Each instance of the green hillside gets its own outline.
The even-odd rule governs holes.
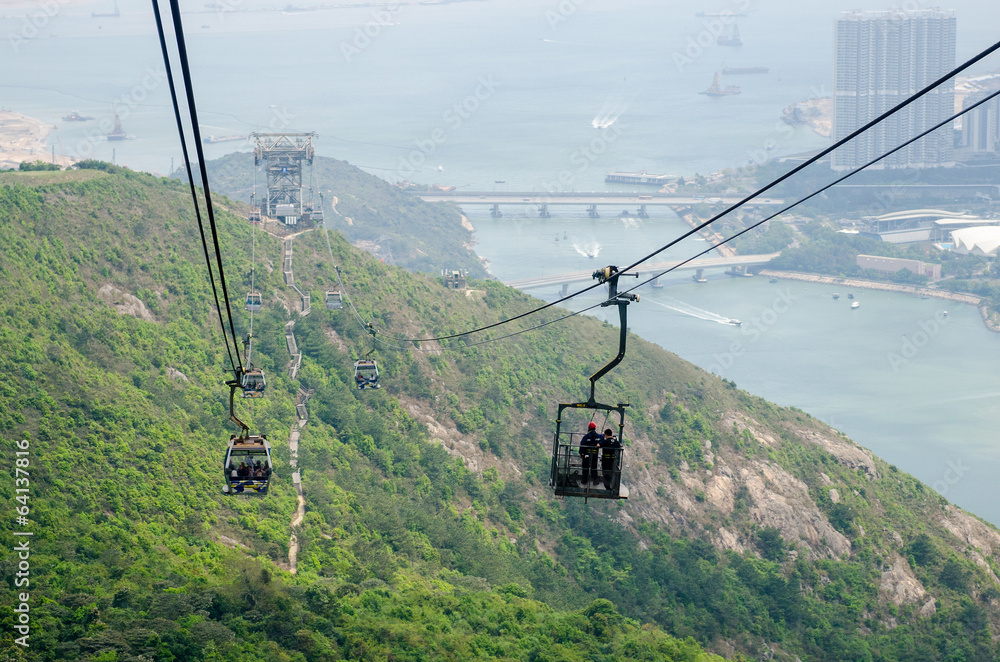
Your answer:
[[[371,348],[370,339],[347,309],[296,316],[297,300],[281,280],[281,243],[258,231],[258,281],[266,306],[255,318],[254,360],[268,372],[269,390],[263,402],[237,404],[241,415],[274,443],[277,468],[272,494],[261,500],[224,499],[219,468],[228,435],[225,357],[189,200],[181,183],[113,168],[65,173],[8,173],[0,181],[0,274],[10,286],[0,301],[0,429],[4,466],[13,467],[19,439],[30,443],[31,648],[17,647],[13,554],[4,556],[9,596],[0,605],[5,659],[74,660],[708,660],[708,649],[729,659],[828,660],[994,660],[998,657],[1000,533],[800,411],[779,409],[633,336],[626,359],[598,388],[603,401],[632,403],[626,432],[628,503],[557,501],[546,484],[555,404],[585,396],[588,375],[617,351],[617,329],[589,318],[577,318],[498,343],[464,348],[425,343],[415,352],[377,350],[385,388],[361,393],[352,386],[351,361]],[[512,316],[538,302],[490,280],[474,282],[470,292],[445,291],[438,280],[383,263],[332,232],[333,253],[360,314],[384,337],[449,333]],[[336,280],[323,235],[313,230],[294,239],[295,282],[318,302]],[[250,225],[220,209],[226,272],[237,303],[248,286]],[[309,420],[298,443],[306,512],[301,526],[290,527],[297,505],[287,444],[300,388],[309,393]],[[297,380],[288,379],[283,325],[292,319],[303,362]],[[0,526],[8,551],[20,526],[7,517]],[[0,491],[14,508],[13,470]],[[288,558],[291,533],[299,545],[294,575]],[[238,333],[246,333],[247,315],[236,309]]]

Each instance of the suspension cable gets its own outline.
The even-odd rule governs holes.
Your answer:
[[[234,341],[236,358],[241,373],[243,369],[227,287],[225,277],[217,226],[212,203],[210,187],[199,124],[196,104],[178,0],[170,0],[170,6],[176,40],[192,129],[205,198],[208,217],[215,251],[217,266],[231,334]]]
[[[239,360],[238,345],[236,347],[236,362],[233,357],[233,349],[230,344],[230,338],[226,330],[209,252],[191,166],[177,95],[160,12],[157,0],[152,0],[157,29],[169,85],[176,122],[190,188],[191,195],[201,239],[216,309],[223,332],[223,336],[232,369],[235,371]],[[232,345],[236,345],[236,338],[234,333]],[[220,278],[222,277],[220,261]]]

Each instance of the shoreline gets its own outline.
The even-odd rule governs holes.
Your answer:
[[[931,288],[851,278],[843,278],[809,273],[762,269],[758,275],[774,278],[843,286],[858,289],[878,290],[925,297],[929,297],[958,302],[976,306],[987,329],[995,333],[1000,333],[1000,314],[989,311],[983,298],[975,295],[951,292]]]
[[[45,123],[40,120],[11,111],[0,111],[0,170],[11,168],[16,169],[24,162],[38,161],[51,162],[51,148],[46,143],[48,136],[54,131],[58,130],[57,126]],[[74,161],[68,157],[56,155],[55,163],[63,167],[71,165]]]

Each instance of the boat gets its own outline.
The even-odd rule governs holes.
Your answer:
[[[90,116],[81,115],[78,111],[74,111],[68,115],[62,117],[62,120],[67,122],[74,121],[85,121],[94,120],[94,117]]]
[[[233,134],[231,135],[216,137],[214,135],[210,135],[202,139],[204,144],[211,144],[225,142],[244,140],[245,136]]]
[[[856,309],[860,307],[860,303],[859,301],[855,301],[850,305],[851,309]]]
[[[115,111],[114,120],[114,126],[111,132],[107,133],[107,141],[122,141],[128,139],[128,137],[121,123],[119,115]]]
[[[606,174],[605,183],[617,183],[637,185],[651,185],[660,187],[669,183],[675,178],[673,176],[665,174],[649,174],[644,171],[638,172],[620,172],[614,171]]]
[[[854,299],[854,297],[853,293],[848,293],[847,298],[850,299]]]
[[[840,297],[839,293],[834,293],[832,296],[833,299],[839,299]]]
[[[769,73],[769,67],[763,66],[737,67],[730,67],[724,66],[722,69],[722,73],[726,75],[757,74],[762,74]]]
[[[778,279],[776,278],[771,278],[769,282],[769,283],[773,284],[778,282]]]
[[[714,97],[737,95],[741,93],[741,90],[739,86],[726,86],[724,89],[721,84],[721,72],[716,72],[711,86],[706,90],[698,94]]]
[[[717,44],[721,46],[728,46],[737,47],[742,46],[742,41],[739,34],[738,27],[734,24],[728,34],[720,35],[717,39]]]
[[[741,326],[742,322],[740,320],[733,318],[732,318],[728,320],[728,323],[734,326]]]

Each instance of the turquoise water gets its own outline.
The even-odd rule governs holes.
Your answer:
[[[347,160],[393,182],[403,177],[470,189],[603,189],[604,172],[617,169],[688,175],[824,146],[825,141],[806,128],[789,129],[778,121],[783,107],[831,91],[833,18],[843,9],[884,9],[893,3],[865,1],[813,3],[773,0],[663,2],[659,0],[512,0],[280,12],[287,2],[223,1],[232,11],[206,11],[201,3],[188,4],[185,18],[203,133],[225,135],[260,130],[310,130],[319,132],[318,153]],[[978,514],[1000,524],[1000,507],[993,504],[990,479],[1000,468],[993,432],[997,411],[998,336],[985,331],[974,308],[875,292],[858,292],[859,310],[821,285],[711,276],[709,284],[697,285],[684,273],[660,291],[647,290],[630,317],[635,332],[759,395],[819,417]],[[110,11],[112,2],[63,5],[54,16],[41,19],[38,5],[4,6],[0,27],[5,53],[0,59],[0,105],[59,125],[50,141],[60,153],[111,160],[165,174],[181,157],[148,3],[122,0],[118,19],[91,19],[90,11]],[[589,219],[581,210],[559,211],[553,219],[538,220],[535,209],[510,207],[502,220],[492,220],[483,208],[470,210],[479,250],[501,280],[582,270],[610,263],[624,264],[687,229],[670,212],[654,211],[651,220]],[[996,41],[1000,3],[956,0],[960,60]],[[746,8],[749,15],[738,20],[744,47],[690,49],[712,26],[695,11]],[[714,99],[700,95],[724,61],[733,66],[770,66],[769,75],[732,77],[724,83],[742,85],[740,96]],[[114,101],[133,140],[111,145],[99,137],[111,126],[62,123],[59,117],[75,109],[109,122]],[[692,240],[668,252],[662,259],[688,257],[706,244]],[[249,146],[236,142],[206,146],[209,159]],[[947,308],[949,315],[931,336],[929,326]],[[914,353],[905,348],[921,334],[927,338]],[[613,120],[608,130],[594,129],[595,120]],[[976,71],[1000,68],[996,57]],[[40,27],[26,33],[26,15]],[[741,328],[720,322],[732,318],[743,320]],[[532,292],[551,300],[555,290]],[[355,42],[365,28],[375,36]]]

